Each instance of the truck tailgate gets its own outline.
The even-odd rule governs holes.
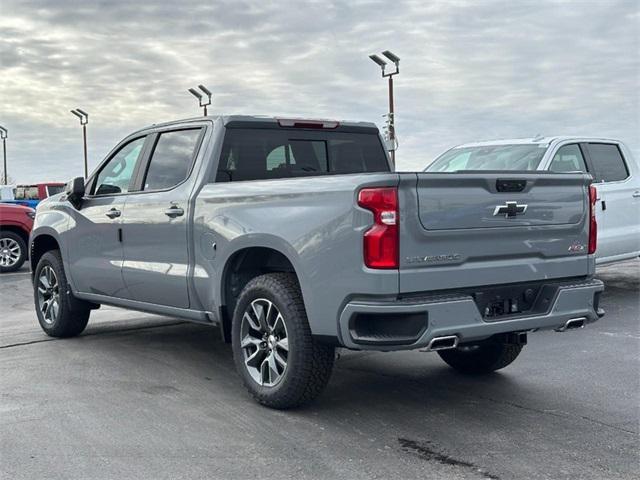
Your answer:
[[[589,221],[588,187],[592,178],[584,174],[560,174],[544,172],[486,172],[401,174],[399,191],[400,209],[400,273],[399,288],[401,293],[418,292],[583,276],[590,274],[587,252]]]

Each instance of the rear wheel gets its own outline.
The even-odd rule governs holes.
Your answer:
[[[334,348],[317,342],[312,337],[305,310],[299,285],[295,276],[287,273],[274,273],[256,277],[247,284],[240,295],[234,311],[232,330],[232,345],[236,367],[245,385],[255,400],[268,407],[283,409],[295,407],[311,401],[320,394],[328,382],[334,362]]]
[[[466,345],[462,345],[455,349],[437,351],[441,358],[450,366],[458,371],[468,374],[478,374],[489,373],[504,368],[513,362],[520,353],[523,347],[522,345],[510,344],[504,343],[496,339],[489,339],[474,344]]]
[[[23,264],[27,257],[27,248],[24,239],[19,235],[11,231],[0,231],[0,273],[11,272],[18,270]]]
[[[61,256],[59,250],[52,250],[44,254],[39,261],[34,274],[34,301],[39,322],[41,327],[46,334],[53,337],[71,337],[80,334],[85,328],[89,320],[90,310],[89,306],[73,297],[66,279]]]

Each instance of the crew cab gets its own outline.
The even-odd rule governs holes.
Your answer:
[[[4,204],[0,203],[0,273],[12,272],[20,269],[28,257],[28,250],[27,246],[35,215],[35,210],[27,206]]]
[[[594,277],[596,241],[595,194],[589,174],[541,172],[395,173],[375,124],[242,116],[219,116],[164,123],[139,130],[120,142],[87,180],[75,178],[62,193],[40,203],[30,244],[35,306],[40,327],[50,336],[66,337],[80,334],[87,324],[91,310],[105,304],[171,316],[219,327],[225,340],[231,342],[236,367],[247,389],[259,403],[276,408],[291,408],[316,398],[329,380],[337,348],[386,351],[416,349],[435,351],[453,368],[472,374],[487,373],[507,366],[518,356],[530,332],[547,329],[561,331],[582,327],[604,315],[598,303],[604,285]]]
[[[640,257],[640,167],[625,144],[618,140],[603,138],[565,137],[541,137],[522,139],[510,139],[463,144],[446,151],[424,170],[428,172],[452,172],[468,170],[514,170],[592,173],[597,193],[598,252],[596,258],[596,264],[605,264]]]

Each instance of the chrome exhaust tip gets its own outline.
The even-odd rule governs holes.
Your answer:
[[[457,347],[459,342],[459,339],[457,335],[449,335],[451,336],[434,337],[423,351],[433,351],[449,349],[453,349]]]
[[[579,317],[577,318],[569,319],[563,326],[555,329],[556,332],[563,332],[568,330],[584,328],[587,320],[586,317]]]

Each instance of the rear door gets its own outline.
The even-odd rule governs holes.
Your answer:
[[[619,145],[615,143],[593,142],[583,144],[589,161],[598,193],[597,219],[598,223],[598,242],[597,255],[599,260],[625,255],[640,251],[640,185],[638,179],[638,173],[633,171],[634,165],[625,159]]]
[[[123,238],[124,252],[123,275],[125,283],[133,299],[144,302],[181,308],[189,308],[188,284],[189,262],[188,231],[190,207],[189,201],[194,182],[188,181],[204,130],[203,126],[167,129],[154,133],[151,140],[151,153],[147,164],[140,169],[138,191],[127,202],[123,218]]]
[[[562,278],[587,275],[588,209],[587,195],[590,176],[583,174],[556,174],[545,172],[484,172],[470,173],[433,173],[401,174],[400,191],[400,291],[404,293]]]

